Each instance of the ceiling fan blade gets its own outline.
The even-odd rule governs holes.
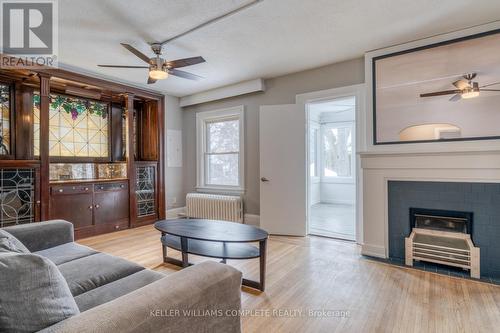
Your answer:
[[[484,91],[495,92],[500,92],[500,89],[482,89],[481,87],[480,91]]]
[[[149,68],[149,66],[135,66],[119,65],[100,65],[100,64],[96,66],[102,67],[115,68]]]
[[[196,57],[195,57],[180,59],[169,61],[168,60],[167,65],[171,68],[177,68],[189,66],[205,62],[204,58],[200,56]]]
[[[461,79],[452,83],[457,88],[461,90],[462,90],[466,88],[470,87],[470,85],[467,80],[463,79]]]
[[[150,58],[132,46],[128,44],[124,43],[120,43],[122,46],[135,55],[144,61],[149,64],[150,62]]]
[[[447,95],[454,94],[458,94],[462,92],[461,90],[447,90],[445,91],[441,91],[429,93],[420,94],[420,97],[429,97]]]
[[[460,100],[462,98],[461,95],[462,94],[456,94],[450,98],[449,101],[454,101],[452,102]]]
[[[182,71],[175,69],[171,69],[167,72],[169,72],[169,74],[183,78],[193,80],[199,80],[204,78],[197,75],[183,71]]]
[[[147,84],[152,84],[156,82],[158,80],[153,79],[149,77],[148,78]]]
[[[493,83],[481,86],[480,88],[483,88],[491,86],[500,84],[500,82],[497,82]]]

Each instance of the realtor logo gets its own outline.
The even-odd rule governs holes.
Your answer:
[[[1,68],[7,68],[56,66],[57,36],[57,3],[51,0],[33,1],[7,1],[5,0],[1,2],[2,34],[2,51]]]

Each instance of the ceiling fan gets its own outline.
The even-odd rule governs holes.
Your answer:
[[[179,77],[187,79],[196,80],[203,79],[200,76],[176,69],[179,68],[189,66],[205,62],[204,58],[200,56],[169,61],[161,57],[162,53],[162,44],[156,43],[151,44],[151,47],[156,56],[150,58],[146,55],[127,43],[121,43],[122,46],[148,64],[147,66],[108,65],[98,65],[99,67],[122,68],[145,68],[149,69],[149,75],[147,83],[152,84],[159,80],[166,79],[169,75],[173,75]]]
[[[493,91],[500,92],[500,89],[484,89],[484,88],[500,84],[500,82],[497,82],[481,86],[480,87],[478,82],[473,82],[473,80],[477,75],[477,73],[464,74],[461,79],[452,83],[457,89],[451,90],[440,91],[428,93],[420,94],[420,97],[429,97],[447,95],[454,95],[448,100],[453,101],[457,101],[463,98],[466,99],[471,98],[478,97],[481,91]]]

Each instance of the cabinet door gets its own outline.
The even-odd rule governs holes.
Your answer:
[[[128,224],[129,214],[129,195],[127,183],[111,183],[109,184],[96,184],[94,190],[94,217],[96,226],[102,224],[117,224],[115,223],[124,224]]]
[[[92,212],[93,208],[92,193],[79,193],[73,194],[51,194],[50,211],[50,219],[63,219],[73,223],[75,230],[93,226],[92,225]]]
[[[137,217],[140,218],[149,217],[157,215],[156,202],[156,167],[153,165],[137,165],[136,168],[136,189],[137,211]]]

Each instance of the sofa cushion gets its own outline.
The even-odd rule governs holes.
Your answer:
[[[91,255],[99,253],[91,248],[72,242],[50,248],[45,250],[33,252],[49,259],[57,265],[58,265],[77,259],[85,257]]]
[[[75,300],[81,312],[85,311],[101,304],[105,303],[143,287],[153,282],[165,277],[165,275],[148,269],[143,270],[123,278],[86,292],[75,297]]]
[[[74,297],[88,291],[133,274],[145,268],[121,258],[102,253],[98,253],[89,256],[64,263],[58,266],[59,270],[66,280],[71,291]]]
[[[4,252],[0,254],[0,332],[35,332],[79,313],[79,310],[65,280],[54,263],[43,257],[35,254]]]
[[[30,252],[18,239],[8,232],[0,229],[0,252],[7,252],[26,253],[30,253]]]

